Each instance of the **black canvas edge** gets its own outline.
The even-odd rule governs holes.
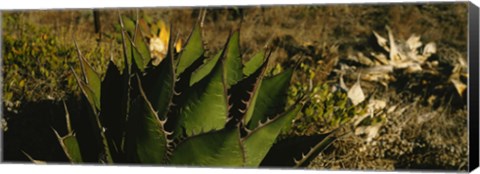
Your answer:
[[[3,29],[3,23],[2,19],[3,15],[2,11],[0,9],[0,68],[3,68],[3,53],[2,55],[3,49],[3,44],[2,46],[3,40],[3,33],[2,35]],[[0,130],[0,163],[3,163],[4,151],[3,146],[4,148],[3,136],[3,132],[4,131]],[[2,97],[3,99],[3,71],[0,71],[0,90],[0,97]],[[0,121],[3,117],[3,102],[4,101],[0,100]],[[0,128],[3,129],[2,127],[0,124]]]
[[[473,171],[474,169],[478,168],[479,164],[479,110],[479,9],[476,5],[469,1],[468,18],[468,58],[469,70],[468,95],[468,101],[469,119],[468,117],[469,131],[469,171]]]
[[[479,58],[480,60],[479,53],[479,8],[473,3],[468,1],[468,59],[469,73],[468,84],[468,128],[469,126],[468,143],[469,150],[468,157],[468,171],[472,171],[479,167],[480,146],[479,141],[480,135],[480,131],[479,127],[480,123],[479,119],[480,115],[479,110],[480,105],[479,102]],[[398,4],[446,3],[458,3],[454,1],[439,2],[431,1],[417,2],[384,2],[362,3],[347,3],[347,5],[372,5],[377,4],[381,5]],[[2,43],[3,43],[2,33],[3,29],[2,23],[3,11],[31,10],[33,9],[13,9],[5,10],[0,10],[0,51],[3,47]],[[0,164],[4,162],[3,157],[3,132],[0,130]],[[0,119],[3,118],[3,102],[0,102]],[[3,89],[3,75],[0,71],[0,89]],[[0,69],[3,65],[3,54],[0,53]],[[157,8],[155,7],[123,7],[126,8]],[[312,4],[315,5],[343,5],[341,4]],[[281,6],[281,4],[277,4],[275,5],[266,5],[269,6]],[[0,96],[3,96],[3,90],[0,90]],[[63,10],[61,9],[46,9],[49,10]],[[66,10],[81,10],[83,9],[72,9]],[[347,170],[350,171],[361,171],[359,170]],[[395,170],[392,172],[399,172],[401,171]],[[307,4],[296,4],[299,5],[309,5]],[[293,4],[288,4],[285,6],[289,6]],[[169,7],[160,7],[163,8],[171,8]],[[183,8],[181,7],[173,7],[176,8]],[[111,7],[112,9],[116,7]]]

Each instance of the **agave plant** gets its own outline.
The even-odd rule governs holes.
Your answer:
[[[266,48],[260,51],[244,64],[239,46],[240,31],[232,31],[224,47],[216,54],[210,57],[206,56],[202,41],[200,25],[195,25],[183,48],[174,44],[170,27],[163,22],[155,23],[147,19],[133,19],[123,16],[119,18],[122,31],[124,68],[122,69],[110,62],[103,80],[78,51],[82,74],[74,73],[85,100],[90,109],[90,120],[94,126],[96,134],[91,138],[96,139],[101,150],[97,155],[100,163],[130,163],[201,166],[252,167],[265,166],[305,166],[337,138],[332,133],[319,135],[290,137],[277,140],[281,130],[288,126],[301,109],[306,99],[301,96],[292,106],[286,106],[286,94],[293,71],[289,69],[270,77],[265,76],[270,54]],[[83,163],[81,146],[71,128],[69,133],[63,137],[56,133],[59,141],[68,159],[73,163]]]

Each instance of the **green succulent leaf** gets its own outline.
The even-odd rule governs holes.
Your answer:
[[[93,123],[96,127],[94,129],[100,133],[96,135],[98,139],[102,144],[102,151],[106,156],[106,163],[110,163],[114,162],[112,160],[111,153],[109,148],[109,144],[107,143],[107,139],[103,130],[103,127],[98,115],[99,111],[98,111],[96,103],[98,102],[99,103],[101,101],[96,101],[94,92],[90,88],[90,87],[83,82],[78,76],[72,68],[72,71],[77,81],[82,92],[89,103],[91,107],[90,113],[90,117]]]
[[[89,88],[93,90],[92,91],[94,95],[95,107],[96,105],[97,109],[100,109],[100,105],[101,87],[101,81],[100,77],[86,61],[84,61],[85,64],[86,82]]]
[[[254,75],[257,73],[259,73],[258,77],[253,90],[253,96],[251,96],[250,102],[247,108],[246,114],[244,118],[244,124],[249,123],[254,113],[256,104],[260,91],[267,65],[268,65],[268,56],[263,62],[259,68],[255,68],[257,69],[255,73],[253,74],[248,75],[250,76]]]
[[[213,58],[207,60],[206,63],[205,63],[192,73],[192,75],[190,79],[190,86],[192,86],[199,81],[209,74],[211,72],[218,61],[222,54],[222,51],[218,52]]]
[[[227,126],[234,126],[241,122],[243,126],[251,119],[256,101],[264,74],[267,66],[268,58],[262,65],[261,67],[257,69],[254,73],[247,77],[241,80],[230,88],[228,92],[230,96],[229,99],[230,110],[229,111],[229,117],[232,117],[227,124]]]
[[[142,78],[142,82],[146,92],[146,94],[153,107],[157,112],[160,119],[165,119],[170,107],[174,95],[175,81],[175,70],[172,50],[172,46],[168,46],[168,53],[166,56],[165,60],[162,61],[159,66],[153,66],[152,69],[148,69],[146,73],[147,75]],[[169,43],[173,43],[170,40]],[[169,38],[171,39],[171,35]]]
[[[253,73],[260,67],[261,67],[263,62],[264,62],[265,56],[265,51],[261,51],[254,55],[245,65],[243,69],[243,73],[245,76],[249,76]]]
[[[204,51],[201,34],[201,29],[199,24],[196,24],[190,36],[186,45],[182,50],[179,56],[178,63],[176,71],[177,71],[176,74],[179,75],[182,73],[190,66],[199,58],[203,55]]]
[[[239,129],[223,129],[218,131],[214,131],[197,135],[191,137],[178,144],[172,154],[171,160],[171,164],[176,165],[203,166],[216,166],[220,167],[224,166],[233,167],[239,167],[243,165],[243,153],[240,141],[240,134]]]
[[[226,53],[225,65],[226,83],[228,87],[235,84],[242,79],[243,79],[243,75],[242,71],[243,67],[242,60],[240,52],[239,33],[239,31],[235,31],[231,36],[228,42]]]
[[[133,39],[134,40],[130,42],[133,55],[132,55],[135,62],[140,71],[143,72],[145,68],[150,61],[150,52],[146,42],[144,38],[143,34],[138,27],[135,29],[136,33]]]
[[[127,31],[130,36],[133,36],[136,26],[134,20],[129,17],[128,17],[124,15],[122,15],[121,18],[121,20],[123,24],[123,29],[124,27],[125,31]]]
[[[274,144],[262,162],[260,166],[267,166],[274,167],[287,166],[304,167],[308,165],[311,161],[327,148],[328,148],[331,143],[337,139],[333,136],[333,132],[329,132],[331,133],[317,135],[303,136],[298,136],[286,138],[279,141]]]
[[[37,160],[33,158],[28,154],[26,152],[22,151],[22,152],[32,163],[37,164],[41,164],[39,165],[43,164],[47,164],[47,162],[46,161],[38,160]]]
[[[225,84],[223,74],[222,60],[217,60],[213,69],[207,76],[194,85],[189,93],[184,105],[180,109],[179,115],[180,117],[180,123],[176,130],[180,131],[183,126],[188,136],[202,131],[217,130],[223,127],[227,118],[227,97]],[[220,57],[224,57],[223,52]]]
[[[264,123],[260,125],[245,137],[242,140],[245,149],[246,155],[246,166],[255,167],[259,166],[259,165],[275,141],[277,137],[280,133],[282,128],[288,123],[296,116],[303,106],[303,104],[298,103],[293,106],[287,111],[276,117],[272,120],[268,120]]]
[[[132,106],[132,113],[129,118],[126,136],[126,153],[137,162],[151,164],[157,164],[164,163],[168,147],[169,142],[167,138],[168,133],[165,131],[164,126],[165,121],[160,120],[152,105],[148,100],[140,85],[139,88],[141,95],[137,97]],[[139,80],[137,76],[138,82]],[[137,83],[141,84],[141,82]]]
[[[75,163],[79,163],[83,162],[80,148],[78,144],[78,142],[74,133],[73,134],[70,118],[70,114],[68,110],[67,106],[65,102],[63,102],[64,107],[65,111],[65,115],[66,125],[68,133],[65,137],[61,137],[55,129],[52,129],[54,132],[63,150],[70,162]]]
[[[254,92],[252,98],[248,107],[247,106],[247,111],[244,118],[244,123],[248,123],[251,119],[255,110],[253,109],[255,109],[254,105],[255,107],[258,98],[259,92],[259,88],[261,87],[261,83],[262,79],[260,79],[259,82],[259,84],[257,84],[254,90]]]
[[[70,161],[73,163],[81,163],[83,162],[79,145],[75,135],[72,133],[70,133],[63,137],[60,136],[57,131],[53,130],[64,152],[69,160]]]
[[[73,163],[80,163],[83,161],[82,158],[80,148],[78,144],[77,138],[73,135],[69,135],[67,136],[62,138],[63,143],[65,146],[65,151],[70,155],[68,155],[70,159]]]
[[[270,117],[278,114],[283,111],[287,98],[287,92],[291,77],[293,73],[293,69],[287,69],[281,73],[271,77],[263,79],[260,87],[254,108],[254,110],[247,128],[252,129],[257,128],[259,121],[263,121]]]
[[[73,73],[82,92],[90,105],[95,113],[97,113],[97,106],[101,105],[100,104],[96,104],[100,102],[99,100],[97,101],[95,94],[91,88],[80,79],[73,69],[72,68],[72,73]]]
[[[86,86],[91,90],[91,98],[92,102],[96,108],[96,109],[100,109],[101,84],[101,80],[99,75],[98,74],[93,68],[84,58],[80,51],[76,42],[75,40],[74,42],[77,50],[78,56],[80,63],[83,77],[83,81]]]
[[[146,15],[142,15],[143,18],[141,18],[137,21],[138,25],[138,27],[143,35],[142,36],[142,37],[146,37],[146,36],[150,35],[151,31],[151,28],[147,24],[152,22],[151,19],[147,19],[147,16]]]
[[[133,56],[132,51],[132,47],[129,41],[131,40],[130,37],[131,33],[133,33],[135,26],[134,21],[129,18],[125,16],[121,16],[120,19],[121,31],[121,35],[124,59],[124,65],[125,63],[124,70],[124,75],[127,76],[131,73],[132,57]]]
[[[111,149],[115,150],[112,155],[116,156],[122,153],[124,136],[125,129],[127,117],[127,96],[128,94],[125,87],[123,86],[127,86],[126,81],[115,64],[110,60],[104,79],[102,82],[102,86],[101,107],[100,118],[104,127],[106,128],[106,136],[110,138],[109,145]]]

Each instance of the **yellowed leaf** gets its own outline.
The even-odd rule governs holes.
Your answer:
[[[183,45],[182,40],[180,37],[175,44],[175,48],[177,53],[181,51],[182,47],[182,43]]]
[[[377,40],[377,42],[379,45],[380,46],[385,49],[385,51],[389,52],[390,50],[390,49],[387,44],[388,40],[379,35],[377,32],[373,31],[373,33]]]
[[[369,104],[367,106],[368,109],[374,111],[380,110],[385,108],[387,103],[385,101],[376,99],[372,99],[374,100],[370,100]]]
[[[396,61],[401,60],[401,57],[399,55],[398,49],[396,44],[394,38],[393,34],[389,26],[386,27],[388,33],[390,48],[389,55],[390,53],[389,57],[391,61]]]
[[[392,105],[394,106],[390,106],[387,110],[387,114],[388,112],[389,114],[394,112],[395,110],[396,112],[397,106],[398,105]]]
[[[149,47],[151,55],[152,60],[152,64],[155,66],[159,65],[162,60],[164,59],[167,54],[169,43],[170,31],[170,27],[167,27],[164,21],[160,20],[159,20],[157,24],[160,30],[160,34],[157,36],[153,36],[150,40]]]
[[[348,91],[349,90],[347,86],[345,85],[343,77],[343,74],[341,74],[340,77],[340,84],[339,84],[342,89],[346,91]]]
[[[466,85],[462,82],[459,80],[455,78],[451,78],[450,80],[453,84],[455,87],[457,91],[460,96],[463,96],[464,91],[467,89],[467,85]]]
[[[350,88],[347,94],[349,99],[351,100],[354,106],[355,106],[364,101],[365,100],[365,96],[361,87],[360,82],[360,78],[358,78],[356,83]]]
[[[31,156],[26,153],[27,152],[22,151],[22,152],[29,160],[35,164],[48,164],[44,161],[38,160],[33,159]]]
[[[363,64],[364,65],[373,66],[374,64],[370,58],[366,57],[363,53],[359,52],[357,53],[357,57],[356,57],[359,63]]]
[[[421,66],[420,65],[416,63],[412,63],[411,65],[407,67],[406,72],[408,73],[412,73],[419,72],[423,70]]]
[[[374,124],[376,125],[366,126],[361,126],[356,128],[355,131],[355,135],[365,135],[365,138],[367,142],[369,142],[371,141],[377,136],[380,129],[382,125],[383,124]]]
[[[414,34],[412,35],[407,39],[406,44],[409,50],[413,51],[417,50],[421,45],[422,47],[422,43],[420,41],[420,36],[418,36]]]
[[[377,63],[378,61],[377,65],[386,65],[388,64],[388,60],[386,56],[384,54],[378,53],[379,54],[375,53],[372,52],[371,54],[376,60]]]
[[[23,78],[19,83],[19,87],[22,88],[25,86],[25,81]]]
[[[160,27],[160,38],[162,41],[167,47],[168,48],[170,36],[170,27],[167,26],[163,20],[159,20],[159,24],[158,24]]]
[[[431,55],[436,53],[437,49],[436,51],[436,44],[433,42],[429,42],[431,43],[426,44],[423,50],[423,53],[422,54],[427,57],[431,56]]]

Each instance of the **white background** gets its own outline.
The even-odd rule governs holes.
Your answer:
[[[71,8],[75,9],[82,8],[107,7],[157,7],[162,6],[166,7],[183,6],[204,6],[208,5],[212,6],[229,5],[247,5],[270,4],[323,4],[356,3],[380,3],[411,2],[419,2],[414,0],[337,0],[333,1],[321,0],[259,0],[226,1],[212,0],[127,0],[36,0],[0,0],[0,10],[38,9],[62,9]],[[19,164],[0,164],[0,169],[1,173],[49,173],[53,174],[57,173],[66,174],[74,173],[84,174],[93,172],[95,173],[128,174],[135,173],[139,174],[156,173],[170,173],[221,174],[225,173],[234,174],[246,173],[273,174],[287,174],[331,173],[420,173],[425,174],[434,172],[379,172],[357,171],[329,171],[307,170],[253,169],[223,169],[201,168],[187,168],[165,167],[143,167],[121,166],[103,166],[85,165],[81,166],[61,165],[41,165]],[[450,2],[445,0],[425,0],[421,2]],[[480,173],[478,169],[473,173]],[[473,2],[478,5],[479,2]]]

